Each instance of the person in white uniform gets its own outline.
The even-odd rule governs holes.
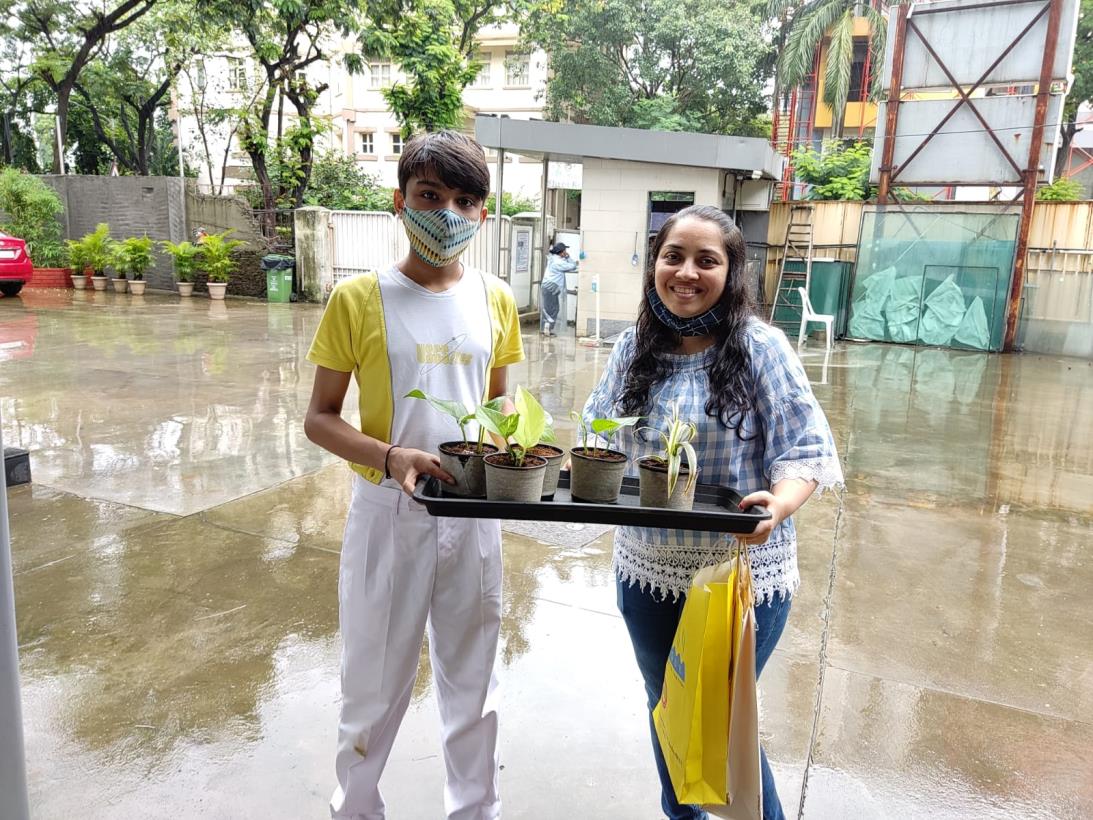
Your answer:
[[[463,266],[458,260],[486,216],[489,175],[482,147],[466,136],[442,130],[409,141],[400,159],[395,206],[410,239],[411,254],[385,271],[347,279],[334,288],[307,358],[316,366],[313,393],[304,426],[310,440],[348,461],[356,474],[340,562],[339,603],[343,643],[341,712],[332,818],[380,820],[386,816],[379,781],[410,699],[426,627],[442,725],[443,752],[446,766],[445,810],[451,820],[492,820],[499,816],[495,661],[501,616],[501,531],[497,520],[434,518],[409,498],[420,476],[452,480],[440,467],[436,448],[456,431],[450,420],[405,395],[415,389],[472,405],[508,394],[507,366],[523,359],[517,307],[510,288],[497,278]],[[359,384],[360,430],[341,419],[341,411],[351,375]]]

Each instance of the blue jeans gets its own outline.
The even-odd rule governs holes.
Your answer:
[[[698,807],[678,803],[653,725],[652,711],[661,696],[665,667],[685,601],[681,598],[675,601],[656,596],[649,590],[643,591],[636,585],[617,579],[618,606],[630,634],[638,665],[644,680],[650,716],[649,723],[655,760],[662,787],[662,807],[668,820],[704,820],[709,816]],[[784,601],[776,599],[756,607],[756,673],[758,677],[772,653],[783,631],[790,611],[791,602],[788,596]],[[761,761],[764,820],[784,820],[785,816],[778,797],[774,779],[765,754],[761,749]]]

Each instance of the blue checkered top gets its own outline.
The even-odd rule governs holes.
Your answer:
[[[693,442],[699,458],[699,483],[727,485],[744,495],[769,488],[786,477],[816,480],[821,488],[841,486],[844,481],[835,444],[823,411],[813,393],[801,362],[782,332],[755,318],[746,332],[757,393],[757,406],[742,419],[744,440],[705,413],[709,384],[706,368],[717,348],[692,355],[672,355],[673,373],[650,392],[650,411],[642,424],[665,430],[669,415],[668,402],[679,401],[682,415],[697,424],[698,433]],[[696,570],[729,557],[731,536],[685,530],[620,527],[616,532],[614,565],[621,578],[673,595],[685,593]],[[765,545],[751,549],[756,598],[760,602],[774,594],[792,594],[799,582],[794,524],[791,518],[778,525]],[[623,415],[618,405],[627,368],[635,350],[634,327],[622,333],[583,412],[585,419]],[[660,438],[628,428],[620,432],[613,445],[630,456],[629,475],[636,475],[638,459],[659,453]]]

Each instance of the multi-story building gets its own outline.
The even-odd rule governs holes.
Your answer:
[[[335,151],[353,157],[361,168],[377,177],[379,184],[393,188],[397,183],[396,168],[403,146],[399,125],[384,99],[382,90],[406,78],[397,65],[381,59],[369,60],[363,74],[350,75],[339,57],[355,45],[346,41],[329,61],[312,65],[306,72],[313,85],[327,85],[315,106],[315,116],[327,122],[327,130],[319,140],[319,150]],[[258,89],[257,67],[241,54],[209,58],[184,74],[179,105],[182,112],[184,146],[191,165],[197,168],[200,189],[227,194],[253,181],[249,157],[240,147],[233,116],[215,124],[217,110],[249,107]],[[478,36],[479,58],[485,65],[473,84],[464,90],[466,132],[472,133],[475,114],[492,114],[519,119],[541,118],[548,62],[544,52],[520,49],[518,28],[512,24],[484,28]],[[540,162],[506,157],[504,190],[522,198],[539,201],[542,188],[542,170]],[[293,125],[294,109],[287,100],[278,102],[271,125],[271,138]],[[497,157],[490,155],[491,173]]]

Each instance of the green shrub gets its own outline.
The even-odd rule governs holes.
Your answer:
[[[60,198],[53,189],[36,177],[13,168],[6,168],[0,172],[0,210],[6,214],[6,219],[0,227],[5,232],[25,240],[28,252],[34,264],[39,267],[61,267],[67,264],[67,248],[63,240],[63,230],[58,218],[65,210]]]
[[[1037,201],[1076,201],[1083,199],[1083,189],[1080,183],[1068,177],[1059,176],[1051,184],[1038,189],[1036,196]]]
[[[238,267],[238,262],[232,256],[236,248],[246,243],[241,241],[228,238],[232,231],[226,231],[221,233],[205,235],[199,246],[201,251],[201,267],[205,271],[210,282],[228,282],[231,275]]]
[[[131,273],[136,281],[143,280],[145,272],[153,265],[152,249],[154,244],[152,239],[145,237],[130,237],[115,244],[113,263],[116,270],[123,276]]]

